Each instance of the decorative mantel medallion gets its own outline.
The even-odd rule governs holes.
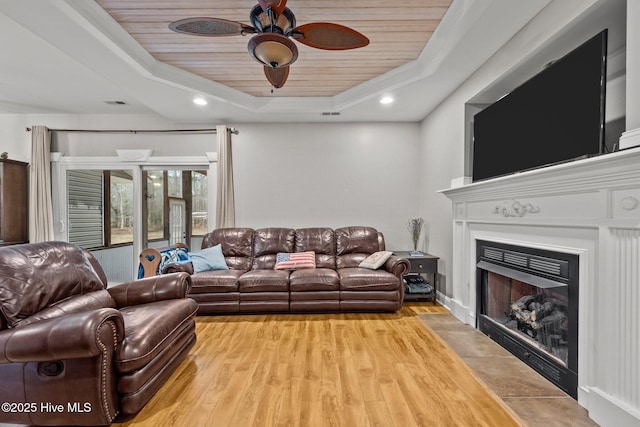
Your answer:
[[[640,202],[637,198],[630,196],[629,196],[620,200],[620,204],[621,208],[627,211],[631,211],[637,209],[640,204]]]
[[[514,199],[514,200],[507,201],[500,205],[495,206],[493,214],[499,214],[505,217],[523,217],[528,214],[534,214],[540,212],[540,208],[530,203],[524,203]]]

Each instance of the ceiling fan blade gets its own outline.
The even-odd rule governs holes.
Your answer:
[[[228,36],[239,35],[256,32],[253,27],[237,22],[218,18],[200,17],[193,17],[176,21],[169,24],[169,29],[175,32],[192,35],[217,37],[215,36]]]
[[[285,0],[258,0],[259,4],[262,8],[265,13],[268,8],[272,8],[279,16],[282,13],[286,6],[287,1]]]
[[[268,66],[264,66],[264,72],[267,79],[273,87],[277,89],[283,87],[288,77],[289,73],[290,67],[288,66],[277,68],[273,68]]]
[[[299,42],[311,47],[328,50],[342,50],[353,49],[363,47],[369,45],[369,39],[359,32],[348,27],[333,23],[318,22],[306,24],[295,28],[292,32],[292,37]]]

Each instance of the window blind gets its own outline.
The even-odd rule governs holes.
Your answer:
[[[96,248],[105,246],[104,237],[104,182],[102,170],[69,170],[67,174],[68,204],[68,221],[69,241],[86,249]]]

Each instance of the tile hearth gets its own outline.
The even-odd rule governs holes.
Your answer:
[[[598,425],[589,418],[587,411],[569,396],[478,330],[463,323],[450,314],[419,314],[420,319],[440,337],[448,346],[452,348],[471,369],[480,381],[499,398],[528,425],[544,425],[550,427],[590,427]]]

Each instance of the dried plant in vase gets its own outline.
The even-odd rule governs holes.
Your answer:
[[[423,218],[413,218],[408,220],[407,224],[407,228],[411,235],[413,246],[414,251],[417,250],[418,244],[420,237],[425,221]]]

